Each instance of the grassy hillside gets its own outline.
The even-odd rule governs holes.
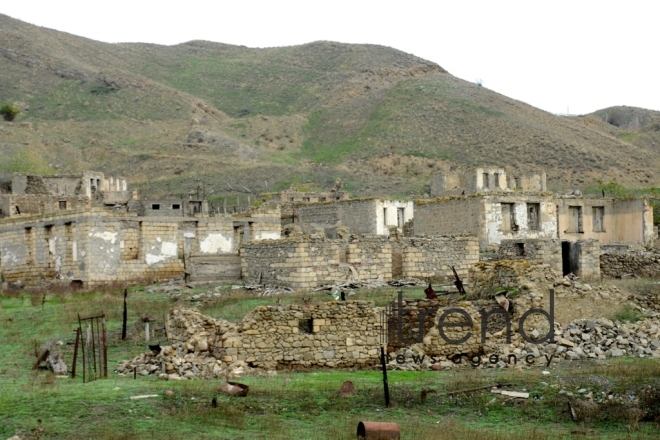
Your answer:
[[[3,159],[30,154],[43,160],[38,166],[55,171],[72,171],[90,168],[124,175],[145,194],[158,195],[187,192],[202,183],[215,195],[241,196],[304,182],[309,187],[328,187],[339,176],[356,195],[423,196],[431,173],[447,166],[467,167],[484,164],[500,164],[519,171],[547,170],[550,188],[585,187],[598,180],[616,180],[630,187],[660,186],[656,118],[622,117],[619,128],[606,122],[598,114],[583,118],[559,117],[454,77],[436,64],[387,47],[318,42],[293,47],[256,49],[197,40],[174,46],[104,43],[30,25],[0,14],[0,102],[13,102],[23,111],[13,123],[0,122],[0,172],[15,170],[17,162]]]

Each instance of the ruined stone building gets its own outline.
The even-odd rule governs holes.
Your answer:
[[[241,250],[242,275],[246,281],[288,286],[296,288],[311,288],[348,281],[389,281],[395,278],[421,278],[436,281],[453,280],[452,265],[460,276],[467,277],[469,268],[479,260],[479,248],[476,237],[432,237],[428,238],[390,237],[375,235],[364,235],[359,238],[354,236],[350,239],[328,239],[323,236],[303,236],[258,242],[247,242]]]
[[[319,228],[323,229],[328,238],[336,238],[338,230],[342,229],[351,234],[370,234],[388,236],[392,227],[401,228],[414,217],[413,201],[393,201],[371,198],[367,199],[344,200],[319,203],[307,203],[298,205],[298,225],[305,231],[312,231]]]
[[[44,176],[20,173],[15,173],[12,178],[11,185],[11,192],[7,194],[0,194],[0,218],[28,215],[54,213],[89,208],[93,205],[108,206],[127,203],[132,195],[128,192],[125,179],[118,177],[106,177],[102,172],[86,171],[80,174]]]
[[[624,244],[634,248],[652,247],[654,239],[653,218],[653,209],[646,199],[638,198],[626,198],[622,199],[604,198],[589,198],[570,196],[555,197],[557,208],[558,239],[573,241],[588,239],[598,240],[602,245],[613,244]]]
[[[503,240],[534,239],[548,239],[557,238],[557,221],[556,206],[552,196],[544,193],[530,194],[504,193],[479,193],[466,196],[452,196],[436,199],[415,201],[414,234],[427,236],[442,235],[459,235],[464,234],[478,236],[481,251],[495,251]]]
[[[0,273],[4,281],[32,284],[53,280],[81,285],[105,283],[115,281],[160,280],[184,277],[201,280],[224,279],[240,279],[241,271],[239,250],[242,243],[252,240],[275,239],[280,238],[280,211],[276,208],[254,209],[238,215],[209,215],[206,201],[186,200],[141,201],[133,199],[123,179],[105,178],[102,173],[87,172],[76,176],[47,176],[15,175],[12,184],[12,194],[0,196],[8,214],[0,223]]]
[[[430,185],[430,197],[440,197],[481,193],[514,191],[521,192],[546,192],[546,173],[537,173],[510,175],[501,167],[478,167],[470,171],[462,172],[451,170],[439,171],[431,176]]]
[[[36,216],[29,219],[8,219],[0,222],[0,273],[6,282],[21,281],[26,284],[37,284],[48,279],[87,285],[117,281],[162,280],[183,277],[185,272],[197,280],[240,279],[240,261],[238,251],[243,241],[280,238],[279,211],[253,212],[237,216],[226,215],[193,219],[166,217],[143,217],[129,213],[115,213],[97,208],[83,211]]]

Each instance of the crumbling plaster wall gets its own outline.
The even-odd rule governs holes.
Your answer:
[[[480,243],[482,250],[496,250],[503,239],[550,239],[556,237],[557,225],[555,205],[549,197],[537,197],[507,196],[505,197],[490,197],[484,199],[485,220],[487,235],[481,238]],[[515,220],[518,230],[504,230],[503,225],[502,203],[513,204]],[[530,205],[538,205],[540,209],[537,227],[532,227],[528,221]]]

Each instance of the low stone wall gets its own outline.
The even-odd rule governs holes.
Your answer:
[[[234,336],[223,336],[224,362],[244,360],[250,365],[266,368],[284,367],[298,365],[305,367],[317,366],[338,367],[368,366],[378,363],[380,352],[379,310],[371,302],[363,301],[326,302],[310,308],[295,305],[259,307],[245,317],[238,334]]]
[[[631,274],[641,277],[656,278],[660,278],[660,250],[652,251],[611,251],[603,253],[600,257],[600,271],[603,276],[615,278]]]

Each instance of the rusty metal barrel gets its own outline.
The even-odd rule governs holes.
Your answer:
[[[358,425],[357,430],[357,438],[367,440],[400,440],[400,431],[398,423],[361,421]]]

